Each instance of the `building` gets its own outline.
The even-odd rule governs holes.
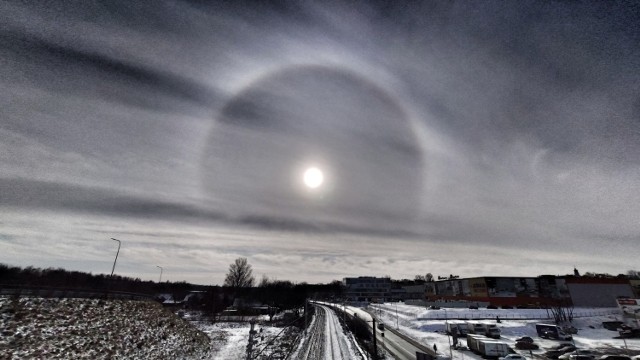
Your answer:
[[[558,281],[555,277],[542,276],[537,278],[529,277],[481,277],[458,279],[449,279],[427,284],[425,296],[428,301],[442,300],[447,301],[465,301],[477,303],[489,303],[495,306],[538,306],[551,303],[555,299],[560,299],[569,296],[562,280]]]
[[[404,296],[401,300],[423,300],[425,292],[426,284],[422,284],[418,285],[414,285],[404,286],[401,288],[404,289]]]
[[[428,283],[425,289],[425,297],[427,301],[463,301],[488,303],[495,306],[550,306],[559,304],[586,307],[613,307],[617,306],[616,297],[634,297],[631,281],[625,278],[596,278],[592,277],[543,275],[538,277],[480,277],[460,279],[449,279]]]
[[[567,276],[565,280],[573,305],[579,307],[618,307],[617,298],[630,298],[634,297],[631,285],[629,280],[625,278],[605,278],[583,277]]]
[[[390,301],[392,298],[391,290],[392,286],[392,280],[388,277],[379,278],[375,277],[359,277],[355,278],[344,278],[343,282],[345,286],[345,295],[348,301],[360,301],[379,302]]]

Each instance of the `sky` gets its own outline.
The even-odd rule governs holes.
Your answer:
[[[162,266],[164,280],[220,285],[229,266],[237,257],[247,257],[256,277],[314,283],[365,275],[411,278],[419,274],[474,276],[531,276],[591,271],[616,274],[640,268],[640,6],[637,2],[555,1],[281,2],[131,1],[26,2],[2,1],[0,13],[0,263],[19,266],[56,267],[95,273],[111,273],[119,238],[122,242],[115,273],[157,281]],[[307,187],[302,178],[309,167],[319,169],[324,181],[316,188]]]

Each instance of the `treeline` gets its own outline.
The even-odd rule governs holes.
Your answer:
[[[204,297],[188,305],[192,308],[197,308],[211,314],[217,314],[228,308],[232,307],[240,314],[251,314],[257,306],[268,306],[270,310],[269,315],[273,315],[276,311],[303,308],[307,299],[324,300],[334,300],[343,296],[344,288],[340,281],[334,281],[328,284],[294,283],[290,281],[272,280],[262,280],[258,286],[252,287],[228,287],[212,286],[207,289]]]
[[[203,286],[195,285],[184,282],[170,282],[156,283],[152,281],[144,281],[139,278],[126,277],[118,275],[94,274],[77,271],[71,271],[60,268],[48,268],[44,269],[32,267],[21,268],[0,263],[0,285],[7,285],[31,287],[74,289],[129,292],[151,295],[162,293],[174,294],[183,298],[191,290],[205,290]]]
[[[192,284],[185,282],[166,282],[158,283],[119,275],[95,274],[77,271],[71,271],[60,268],[36,268],[31,266],[24,268],[0,264],[0,286],[4,285],[43,288],[54,288],[86,290],[130,292],[152,296],[169,295],[172,299],[180,301],[186,298],[189,293],[198,291],[198,296],[190,297],[185,305],[212,313],[218,313],[235,304],[239,310],[250,308],[259,305],[265,305],[282,310],[303,307],[306,299],[332,299],[341,297],[344,290],[341,282],[335,281],[329,284],[318,284],[294,283],[290,281],[272,280],[265,277],[256,287],[209,286]]]
[[[614,275],[606,273],[602,273],[586,272],[581,276],[583,277],[602,278],[610,278],[633,279],[640,279],[640,271],[634,270],[628,270],[626,274],[622,274]]]

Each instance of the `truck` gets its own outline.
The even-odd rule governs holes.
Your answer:
[[[446,325],[446,333],[449,335],[453,335],[455,334],[459,336],[463,336],[467,335],[468,331],[467,327],[465,323],[457,322],[447,322]]]
[[[473,334],[469,333],[466,338],[467,344],[467,346],[471,351],[476,353],[479,352],[479,342],[484,339],[485,340],[490,340],[483,335]]]
[[[499,341],[491,340],[480,340],[479,343],[479,351],[478,353],[484,357],[493,357],[491,358],[504,357],[512,352],[508,344]]]
[[[621,337],[640,337],[640,299],[624,298],[618,298],[617,300],[618,306],[622,313],[622,323],[617,329]]]
[[[468,322],[466,323],[467,327],[467,333],[470,334],[485,334],[485,328],[482,324],[475,322]]]
[[[568,334],[560,327],[554,324],[536,324],[536,330],[539,337],[543,338],[561,340],[572,340],[572,335]]]
[[[490,338],[499,339],[501,336],[501,330],[494,324],[482,324],[484,328],[484,335]]]
[[[491,338],[499,339],[501,335],[500,329],[494,324],[483,323],[473,322],[467,322],[466,324],[467,328],[467,332],[471,334],[479,334],[484,335]]]
[[[483,335],[473,334],[468,334],[467,337],[467,346],[471,351],[484,357],[500,357],[505,356],[512,352],[508,344],[490,339]]]

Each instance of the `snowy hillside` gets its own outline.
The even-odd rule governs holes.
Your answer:
[[[154,302],[120,300],[20,298],[0,297],[0,359],[23,359],[27,358],[70,359],[118,358],[125,359],[205,359],[209,357],[210,349],[210,340],[206,335]]]

